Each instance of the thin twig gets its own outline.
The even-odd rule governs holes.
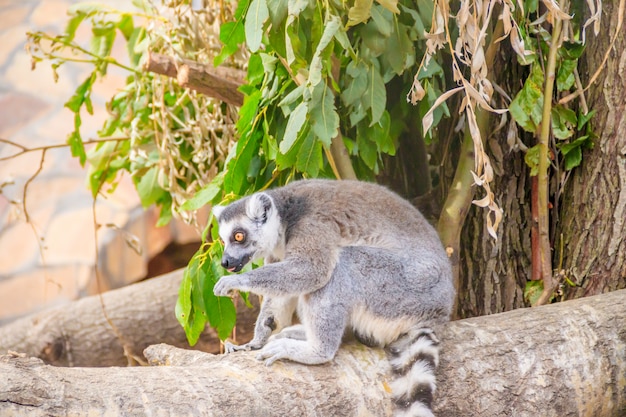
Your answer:
[[[48,145],[31,148],[28,148],[15,142],[11,141],[7,139],[0,138],[0,143],[5,143],[9,145],[17,147],[21,149],[21,151],[12,155],[0,157],[0,161],[8,160],[14,158],[18,157],[22,155],[30,152],[41,151],[45,151],[51,149],[62,148],[71,146],[67,143]],[[127,137],[113,137],[111,138],[95,139],[91,139],[82,143],[85,145],[96,144],[100,143],[113,142],[118,142],[130,139]]]
[[[552,272],[551,252],[549,234],[549,215],[548,204],[549,182],[549,142],[551,130],[551,120],[552,102],[556,72],[557,53],[563,38],[562,33],[563,21],[554,15],[554,22],[545,75],[545,82],[543,94],[544,98],[540,137],[539,138],[539,156],[537,180],[537,188],[539,251],[543,284],[543,292],[534,305],[542,305],[548,303],[555,287]],[[567,0],[561,0],[558,7],[563,11]]]

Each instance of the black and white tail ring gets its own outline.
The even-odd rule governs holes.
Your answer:
[[[392,381],[390,385],[395,409],[394,417],[433,417],[432,408],[432,401],[436,386],[436,379],[435,372],[438,365],[439,353],[439,341],[432,329],[425,328],[418,328],[402,335],[387,347],[387,354],[391,369]]]

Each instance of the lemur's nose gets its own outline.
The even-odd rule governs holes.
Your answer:
[[[222,268],[229,269],[230,266],[231,268],[232,259],[226,258],[228,257],[223,257],[221,261]]]
[[[239,260],[236,259],[232,257],[225,255],[222,258],[221,263],[222,267],[229,271],[230,272],[235,272],[238,270]]]

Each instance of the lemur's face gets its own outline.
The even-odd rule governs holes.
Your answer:
[[[269,256],[274,250],[279,241],[280,231],[280,219],[274,204],[268,194],[258,193],[225,206],[215,206],[212,213],[217,217],[219,226],[219,235],[224,244],[224,249],[221,265],[230,272],[238,272],[251,261]]]

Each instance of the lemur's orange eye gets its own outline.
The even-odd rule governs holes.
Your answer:
[[[244,240],[245,236],[243,232],[236,232],[233,237],[236,242],[242,242]]]

